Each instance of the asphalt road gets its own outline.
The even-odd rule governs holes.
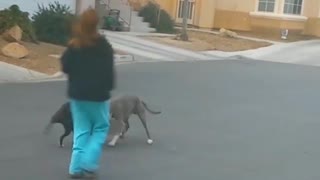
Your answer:
[[[319,102],[320,82],[320,70],[314,67],[269,63],[258,61],[217,61],[213,62],[170,62],[135,64],[129,64],[118,66],[119,79],[117,93],[127,93],[141,95],[153,109],[162,110],[164,114],[157,116],[148,115],[148,122],[154,141],[154,146],[146,145],[146,137],[142,127],[137,119],[133,117],[128,137],[115,148],[106,148],[101,165],[101,179],[121,180],[125,179],[136,180],[195,180],[310,180],[320,179],[320,139]],[[0,84],[0,112],[1,116],[0,137],[0,179],[7,180],[49,180],[66,179],[70,153],[71,137],[67,139],[65,149],[59,149],[57,143],[62,127],[56,126],[48,137],[41,134],[50,116],[65,100],[65,82],[49,82],[33,84]]]

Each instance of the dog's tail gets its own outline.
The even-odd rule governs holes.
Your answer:
[[[61,114],[65,111],[69,109],[67,108],[71,108],[69,106],[69,102],[65,103],[64,103],[53,116],[52,116],[50,121],[46,126],[44,130],[44,134],[48,134],[52,128],[53,126],[53,124],[61,122],[60,121],[60,117],[59,119],[60,114]]]
[[[52,129],[53,123],[49,122],[46,126],[43,132],[45,135],[49,134],[50,130]]]
[[[44,130],[43,133],[47,135],[47,133],[48,135],[51,129],[52,129],[53,125],[53,124],[57,123],[55,122],[55,118],[53,117],[52,117],[49,123],[46,125]]]
[[[161,114],[161,111],[154,111],[149,108],[145,102],[141,100],[141,102],[147,111],[151,113],[152,114]]]

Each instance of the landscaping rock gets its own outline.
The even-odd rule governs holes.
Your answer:
[[[181,40],[181,34],[178,34],[172,39],[177,40]]]
[[[29,52],[27,48],[20,44],[15,42],[11,43],[10,43],[3,47],[1,50],[3,54],[4,55],[8,57],[15,58],[19,58],[17,59],[23,58],[29,55]]]
[[[3,39],[9,42],[17,42],[21,41],[22,37],[22,33],[23,33],[22,29],[17,25],[15,25],[4,33],[3,33],[2,37],[3,35]]]
[[[227,37],[236,38],[237,37],[237,33],[223,28],[221,28],[220,31],[220,35],[223,36]]]

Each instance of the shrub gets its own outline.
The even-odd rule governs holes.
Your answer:
[[[61,5],[58,1],[53,2],[55,3],[50,3],[47,7],[38,4],[38,11],[34,14],[32,18],[33,20],[33,26],[35,30],[35,34],[37,35],[38,39],[44,42],[52,43],[54,44],[65,45],[70,37],[71,33],[71,24],[74,17],[74,16],[71,11],[69,6],[65,5]]]
[[[160,14],[160,19],[158,17],[159,9],[157,5],[151,2],[150,1],[147,5],[142,8],[139,12],[139,16],[143,17],[145,22],[146,22],[150,23],[151,27],[155,28],[158,31],[156,32],[165,33],[174,33],[175,31],[174,26],[174,22],[166,11],[161,9]],[[158,20],[158,18],[159,19],[159,23]]]
[[[29,18],[29,14],[28,12],[24,12],[20,10],[19,6],[15,5],[13,5],[8,8],[0,11],[0,32],[1,34],[12,27],[16,25],[17,25],[22,29],[23,33],[22,39],[26,41],[31,41],[36,42],[36,38],[32,24],[31,20]]]

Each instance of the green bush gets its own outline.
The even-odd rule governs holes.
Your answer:
[[[17,25],[22,29],[23,33],[22,39],[26,41],[31,41],[36,42],[36,38],[32,24],[31,20],[29,18],[29,14],[28,12],[24,12],[20,10],[19,6],[15,5],[13,5],[8,8],[0,11],[0,34],[1,34],[12,27],[16,25]]]
[[[65,45],[69,39],[71,34],[71,25],[72,21],[75,16],[72,13],[69,6],[65,5],[61,5],[58,1],[53,2],[55,3],[50,3],[47,7],[38,4],[38,11],[34,14],[32,18],[36,36],[38,37],[38,39],[44,42],[62,45]]]
[[[155,4],[151,2],[150,1],[147,5],[142,8],[139,12],[139,16],[143,17],[145,22],[147,22],[151,24],[149,25],[157,30],[157,32],[164,33],[174,33],[175,31],[174,26],[174,22],[171,18],[169,14],[164,10],[161,10],[160,13],[160,19],[159,16],[159,7]]]

